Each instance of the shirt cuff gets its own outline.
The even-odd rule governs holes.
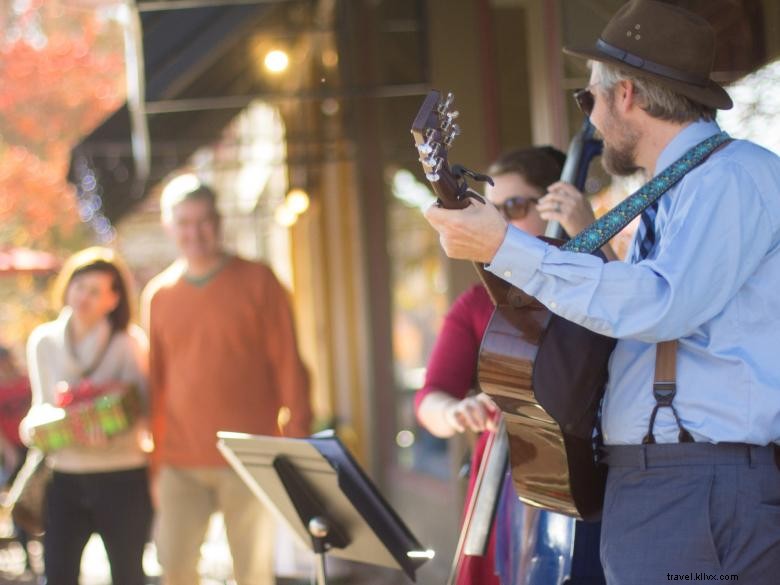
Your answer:
[[[539,269],[547,249],[548,245],[541,240],[524,232],[510,225],[504,239],[491,263],[484,266],[487,270],[518,288],[523,288]]]

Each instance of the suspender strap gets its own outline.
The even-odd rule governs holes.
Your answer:
[[[692,436],[683,426],[673,403],[676,392],[676,359],[678,344],[678,340],[659,342],[656,346],[655,376],[653,386],[653,393],[656,403],[651,415],[647,434],[643,439],[643,444],[654,444],[656,441],[653,433],[656,416],[660,407],[670,407],[679,428],[678,440],[682,443],[695,442]]]
[[[661,386],[670,386],[674,389],[676,382],[676,357],[678,345],[678,340],[659,342],[657,346],[655,372],[654,387],[654,391]]]

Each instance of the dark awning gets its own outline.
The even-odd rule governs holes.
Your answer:
[[[145,97],[148,104],[169,100],[223,97],[246,72],[248,56],[245,44],[272,3],[250,3],[158,11],[157,6],[175,6],[173,2],[138,2],[141,20],[146,87]],[[148,189],[182,164],[197,148],[216,139],[220,132],[245,104],[236,101],[235,107],[223,104],[218,108],[195,111],[187,108],[157,114],[151,107],[147,116],[151,149],[150,173],[145,180],[136,174],[131,144],[131,122],[127,103],[114,113],[72,150],[68,179],[75,185],[85,220],[96,213],[99,220],[103,215],[112,223],[133,208],[144,196]]]

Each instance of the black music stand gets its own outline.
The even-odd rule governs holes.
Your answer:
[[[331,433],[298,439],[219,432],[217,445],[219,450],[254,494],[288,524],[301,543],[315,553],[318,585],[327,585],[325,553],[344,559],[400,569],[414,582],[416,569],[435,554],[432,550],[425,551],[336,436]]]

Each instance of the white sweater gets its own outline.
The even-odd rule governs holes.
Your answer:
[[[56,320],[38,326],[32,333],[27,344],[27,360],[32,393],[32,412],[42,404],[55,404],[55,389],[58,382],[64,381],[71,385],[79,384],[81,374],[94,363],[110,336],[111,326],[107,319],[97,325],[71,349],[68,332],[72,311],[66,307]],[[147,423],[143,418],[135,428],[110,438],[106,445],[90,447],[75,446],[62,449],[47,456],[48,464],[55,470],[68,473],[86,473],[112,471],[141,467],[147,465],[147,458],[141,447],[141,440]],[[147,403],[148,341],[142,329],[132,324],[127,331],[115,333],[100,363],[88,378],[97,384],[115,381],[136,385],[141,393],[145,407]],[[26,420],[21,423],[21,437],[29,436]]]

